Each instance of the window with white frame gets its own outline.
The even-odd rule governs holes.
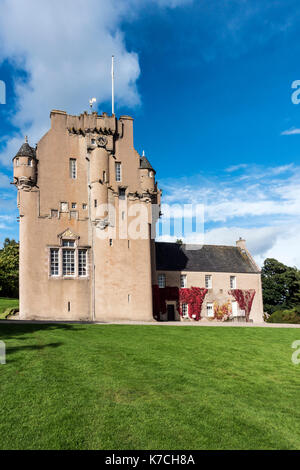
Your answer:
[[[50,252],[50,272],[51,276],[59,276],[59,249],[51,249]]]
[[[86,277],[88,274],[88,252],[87,248],[83,248],[77,247],[76,241],[71,239],[63,239],[60,247],[56,247],[50,248],[49,258],[50,270],[50,276],[53,277],[61,276],[66,277]]]
[[[212,275],[205,275],[205,285],[206,289],[212,289]]]
[[[63,249],[62,251],[63,259],[62,257],[63,276],[75,276],[75,250],[73,249]]]
[[[76,179],[77,177],[77,163],[76,159],[72,158],[69,161],[69,166],[70,178],[72,179]]]
[[[165,288],[166,284],[166,278],[165,274],[159,274],[158,279],[158,284],[159,288]]]
[[[19,158],[16,158],[16,166],[19,166],[20,163]]]
[[[230,276],[230,288],[232,289],[236,289],[236,276]]]
[[[60,205],[60,211],[63,212],[68,212],[68,203],[66,202],[61,202]]]
[[[75,241],[73,240],[63,240],[62,242],[62,246],[65,247],[75,247]]]
[[[81,250],[78,250],[78,276],[82,277],[87,276],[87,250],[83,249],[79,249]]]
[[[182,288],[186,288],[187,286],[187,275],[181,275],[180,278],[180,287]]]
[[[122,178],[121,171],[121,164],[120,162],[116,162],[115,165],[115,174],[116,182],[121,182],[121,176]]]
[[[213,303],[207,303],[206,306],[206,315],[209,319],[210,318],[214,317],[214,307]]]
[[[182,303],[181,310],[182,310],[182,314],[183,318],[188,318],[188,304],[184,303]]]

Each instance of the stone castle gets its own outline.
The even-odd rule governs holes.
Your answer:
[[[130,116],[99,115],[95,112],[74,116],[54,109],[51,113],[51,127],[34,148],[26,141],[13,159],[14,183],[18,190],[18,205],[20,220],[20,319],[93,321],[100,322],[129,320],[138,321],[192,321],[202,319],[220,319],[227,308],[231,318],[262,321],[263,309],[260,271],[247,249],[245,241],[240,239],[235,247],[206,245],[192,250],[186,245],[155,242],[155,226],[160,213],[161,192],[157,186],[156,173],[146,157],[135,150],[133,139],[133,120]]]

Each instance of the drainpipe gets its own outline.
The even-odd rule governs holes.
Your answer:
[[[94,252],[94,229],[91,218],[91,192],[90,169],[90,153],[89,151],[86,158],[87,162],[88,185],[88,203],[89,233],[89,238],[91,241],[91,258],[92,269],[91,271],[92,275],[91,284],[92,282],[91,291],[91,299],[92,321],[95,322],[95,275]]]

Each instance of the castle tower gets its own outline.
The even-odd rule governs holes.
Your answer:
[[[21,147],[16,155],[13,159],[14,179],[14,184],[19,187],[30,189],[31,187],[35,186],[36,182],[37,162],[35,149],[31,147],[28,143],[28,139],[26,135],[25,139],[25,143]]]
[[[96,112],[72,116],[63,111],[53,110],[51,114],[51,127],[33,150],[26,141],[14,158],[14,183],[18,190],[18,206],[20,213],[20,315],[21,319],[111,321],[120,319],[149,321],[153,319],[151,274],[154,244],[150,236],[160,199],[160,192],[155,181],[155,172],[145,156],[141,157],[134,148],[133,137],[133,118],[124,115],[118,119],[105,113],[99,116]]]

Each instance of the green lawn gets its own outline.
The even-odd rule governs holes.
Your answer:
[[[2,319],[3,315],[3,314],[7,308],[14,308],[19,306],[19,300],[17,299],[6,298],[0,297],[0,319]]]
[[[0,339],[7,343],[7,365],[0,365],[0,449],[7,449],[257,449],[300,449],[300,367],[291,362],[291,343],[300,338],[300,329],[145,326],[42,325],[0,324]]]

